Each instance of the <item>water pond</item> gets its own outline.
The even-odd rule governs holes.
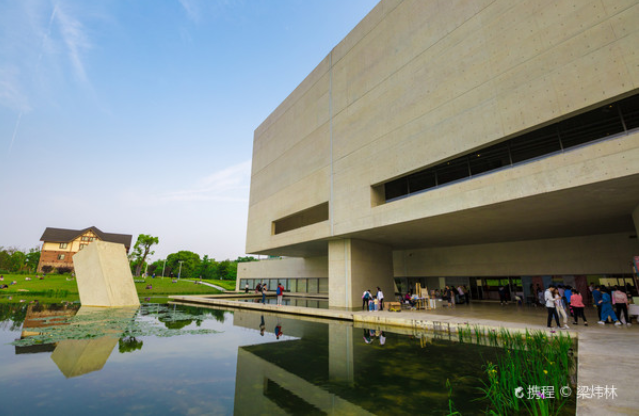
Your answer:
[[[2,361],[0,376],[0,415],[37,415],[82,414],[107,415],[218,414],[222,415],[283,414],[449,414],[452,406],[462,414],[484,414],[487,403],[474,401],[484,396],[478,389],[484,376],[483,361],[500,353],[488,346],[462,344],[446,336],[399,329],[358,327],[346,322],[291,318],[248,311],[229,311],[174,305],[145,304],[139,309],[105,310],[69,305],[0,305],[0,354]]]

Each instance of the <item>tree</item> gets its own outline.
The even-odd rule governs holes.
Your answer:
[[[35,271],[37,268],[41,256],[41,252],[39,248],[37,247],[33,247],[35,248],[30,249],[28,254],[26,256],[26,262],[27,266],[30,271]]]
[[[140,234],[134,246],[133,251],[130,258],[135,265],[136,263],[135,276],[140,276],[141,269],[145,263],[147,256],[152,255],[156,252],[150,250],[151,246],[159,243],[159,238],[144,234]]]
[[[16,251],[11,254],[10,263],[10,271],[15,272],[21,271],[25,266],[27,257],[24,252],[18,251]]]
[[[239,256],[235,261],[236,263],[247,262],[259,261],[260,260],[252,256],[243,256],[245,257]]]
[[[195,273],[195,277],[201,277],[205,279],[214,279],[217,277],[217,273],[218,263],[213,259],[209,259],[207,254],[205,255],[199,265]]]
[[[171,269],[172,272],[176,278],[179,272],[181,277],[194,277],[201,262],[200,257],[198,254],[188,251],[179,251],[178,253],[174,253],[167,256],[167,268]],[[180,261],[183,261],[181,269],[180,267]]]

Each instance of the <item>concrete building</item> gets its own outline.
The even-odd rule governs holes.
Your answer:
[[[638,255],[638,1],[563,0],[514,2],[509,0],[452,1],[448,0],[383,0],[349,33],[255,131],[246,252],[287,258],[239,264],[239,285],[283,281],[289,291],[327,293],[332,306],[358,307],[363,289],[381,287],[389,299],[397,289],[401,291],[418,280],[430,288],[451,284],[468,284],[474,298],[493,298],[495,286],[507,283],[527,298],[533,285],[559,281],[585,289],[589,281],[632,282],[632,257]]]

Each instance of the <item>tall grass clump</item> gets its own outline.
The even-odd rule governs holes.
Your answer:
[[[562,387],[568,386],[575,392],[574,375],[576,368],[574,353],[574,341],[570,336],[561,333],[551,337],[543,331],[521,334],[515,334],[503,329],[499,332],[489,331],[490,343],[495,346],[500,345],[494,361],[487,361],[484,366],[486,378],[481,389],[485,395],[481,400],[488,403],[488,413],[495,415],[518,414],[541,415],[557,415],[571,397],[565,397],[559,392]]]

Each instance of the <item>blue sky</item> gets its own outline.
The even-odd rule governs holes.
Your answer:
[[[244,255],[253,131],[376,4],[377,0],[108,0],[0,0],[0,246],[26,249],[40,245],[39,239],[46,227],[79,229],[94,225],[106,232],[155,235],[160,239],[154,259],[181,250],[188,250],[220,260]]]

